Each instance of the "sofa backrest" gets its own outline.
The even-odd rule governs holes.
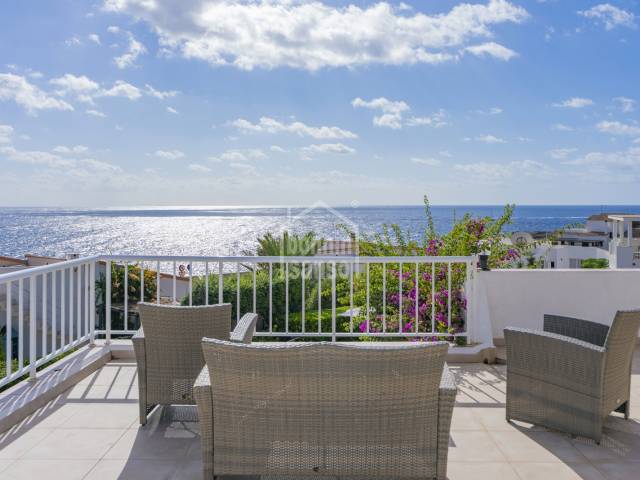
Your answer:
[[[384,343],[351,345],[318,342],[271,346],[267,344],[240,345],[222,341],[204,339],[203,350],[211,381],[213,410],[214,470],[220,474],[331,475],[371,477],[401,477],[428,478],[436,476],[439,386],[448,345],[443,342],[431,344],[410,344],[398,347],[385,347]]]

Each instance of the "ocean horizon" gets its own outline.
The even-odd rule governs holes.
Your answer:
[[[416,238],[421,236],[427,224],[423,205],[373,205],[329,207],[321,204],[312,207],[262,206],[226,206],[74,208],[34,207],[0,207],[0,255],[21,256],[27,253],[42,255],[61,256],[72,254],[232,255],[253,254],[258,238],[268,232],[278,233],[285,229],[298,233],[312,231],[325,238],[345,238],[345,227],[361,236],[371,235],[381,231],[384,225],[396,224]],[[553,231],[566,226],[583,223],[591,214],[606,213],[640,213],[640,205],[517,205],[511,223],[505,227],[505,231]],[[449,230],[455,220],[465,215],[499,217],[503,211],[504,205],[431,205],[436,231],[443,233]]]

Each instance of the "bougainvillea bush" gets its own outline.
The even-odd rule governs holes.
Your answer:
[[[436,261],[427,263],[379,264],[369,264],[369,292],[367,296],[367,272],[360,272],[355,278],[354,303],[363,306],[358,317],[358,328],[360,332],[395,332],[424,334],[416,338],[430,340],[436,338],[428,334],[433,332],[449,334],[444,339],[453,340],[456,333],[465,331],[467,304],[465,286],[467,266],[463,263],[448,264]],[[503,227],[511,221],[513,206],[507,204],[501,217],[494,219],[489,217],[473,218],[469,214],[456,221],[448,233],[439,236],[435,228],[428,200],[425,196],[426,226],[422,232],[404,232],[396,225],[385,225],[380,233],[359,241],[360,256],[466,256],[484,253],[489,254],[489,267],[500,268],[511,264],[520,254],[504,242]],[[458,343],[466,344],[466,337],[455,337]]]

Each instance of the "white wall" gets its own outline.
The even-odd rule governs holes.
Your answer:
[[[615,250],[615,253],[613,257],[617,268],[640,268],[640,261],[634,259],[634,252],[637,251],[638,246],[614,246]]]
[[[554,262],[554,269],[566,269],[570,268],[570,259],[577,259],[584,260],[593,258],[609,260],[611,265],[613,262],[608,251],[598,247],[588,247],[564,245],[556,245],[552,246],[538,246],[533,254],[537,258],[545,258],[545,268],[551,268],[551,262]]]
[[[514,326],[542,330],[544,313],[571,316],[610,325],[617,309],[640,309],[640,270],[618,270],[612,269],[592,270],[588,269],[570,270],[519,270],[496,270],[485,272],[478,272],[478,282],[482,284],[477,301],[481,304],[486,303],[484,310],[488,316],[494,338],[503,339],[503,329],[507,326]]]

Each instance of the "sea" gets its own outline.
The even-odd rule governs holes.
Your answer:
[[[258,238],[268,232],[278,233],[284,230],[301,233],[311,231],[327,239],[346,239],[345,230],[353,231],[361,237],[373,235],[387,225],[395,224],[413,237],[421,237],[427,225],[424,206],[361,206],[329,207],[325,205],[315,205],[310,207],[178,207],[88,209],[84,208],[0,208],[0,255],[21,256],[27,253],[52,256],[109,254],[214,256],[254,254]],[[640,205],[623,205],[537,206],[516,206],[511,224],[506,226],[505,231],[552,231],[566,226],[584,223],[589,215],[601,213],[640,213]],[[436,229],[439,233],[447,232],[455,221],[467,214],[477,217],[500,217],[504,207],[496,205],[478,206],[464,206],[438,205],[431,208]]]

